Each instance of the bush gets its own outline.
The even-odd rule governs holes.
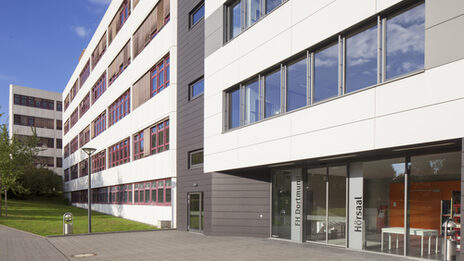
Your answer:
[[[24,189],[25,190],[17,194],[20,196],[34,195],[37,196],[55,196],[62,193],[62,177],[58,175],[50,169],[33,167],[29,167],[24,170],[19,179]]]

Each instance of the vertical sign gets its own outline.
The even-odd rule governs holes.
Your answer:
[[[291,201],[292,201],[291,208],[292,213],[291,216],[292,223],[291,226],[291,240],[294,241],[302,242],[303,212],[303,182],[301,173],[294,172],[292,176],[292,181],[291,188],[292,186]]]
[[[362,163],[351,163],[350,165],[349,190],[349,204],[348,225],[349,229],[348,244],[349,248],[358,249],[363,249],[364,235],[363,204],[363,167]]]

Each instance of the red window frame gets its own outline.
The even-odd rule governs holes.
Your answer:
[[[64,111],[66,111],[69,106],[70,102],[70,97],[69,93],[68,93],[64,101]]]
[[[79,162],[79,177],[83,177],[88,175],[88,160],[86,159]]]
[[[79,177],[78,164],[76,164],[70,167],[70,180],[77,179]]]
[[[93,133],[93,137],[95,137],[97,136],[106,130],[106,109],[105,111],[97,117],[94,121],[93,127],[94,127]]]
[[[127,20],[130,15],[130,10],[128,1],[124,1],[122,5],[122,9],[120,15],[120,28],[122,28],[122,27]]]
[[[90,59],[86,64],[81,72],[79,78],[80,76],[80,87],[81,89],[83,85],[89,76],[90,74]]]
[[[68,132],[70,128],[69,127],[69,118],[64,124],[64,130],[63,130],[65,135],[66,133],[67,135],[67,131]]]
[[[81,148],[90,141],[90,128],[88,128],[86,132],[85,129],[79,133],[79,148]]]
[[[170,206],[172,201],[172,194],[171,194],[169,202],[166,201],[166,197],[167,193],[172,193],[172,184],[171,179],[164,179],[162,180],[158,180],[153,182],[152,185],[152,190],[151,194],[153,195],[153,190],[157,189],[156,190],[156,194],[157,196],[156,201],[151,200],[155,205],[168,206]],[[160,195],[163,195],[163,199],[161,202],[160,198]],[[156,187],[153,186],[156,181]]]
[[[78,108],[76,108],[71,115],[70,120],[70,129],[76,124],[79,118],[78,115]]]
[[[90,106],[90,91],[83,99],[79,105],[79,113],[80,117],[78,118],[82,118],[85,113],[89,110]]]
[[[64,181],[66,182],[70,180],[70,169],[68,168],[64,170]]]
[[[150,83],[151,97],[152,97],[159,93],[170,85],[170,58],[169,54],[166,56],[151,69],[150,74]]]
[[[98,99],[106,90],[106,73],[103,73],[103,74],[98,80],[94,86],[93,86],[91,91],[92,95],[92,104],[94,104]]]
[[[91,168],[92,168],[91,172],[94,173],[105,170],[106,168],[106,150],[102,150],[102,151],[92,156],[92,164]]]
[[[78,146],[78,136],[77,136],[71,141],[70,146],[70,154],[71,154],[77,151],[79,147]]]
[[[109,117],[108,122],[108,126],[110,127],[123,118],[129,114],[131,110],[130,105],[130,89],[129,89],[121,95],[115,102],[108,107]]]
[[[70,154],[70,149],[69,151],[70,147],[69,142],[64,148],[64,158],[67,158]]]
[[[108,167],[109,168],[121,165],[126,163],[130,161],[130,144],[129,137],[115,144],[108,148],[108,154],[109,158]]]
[[[133,159],[136,160],[144,157],[144,131],[140,131],[140,132],[133,136]]]
[[[169,150],[169,119],[166,120],[155,125],[150,129],[151,136],[150,139],[150,145],[151,153],[152,155],[158,153],[168,150]]]

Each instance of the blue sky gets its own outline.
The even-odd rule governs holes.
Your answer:
[[[77,63],[82,50],[86,47],[105,12],[111,0],[16,0],[12,1],[2,1],[2,13],[0,20],[0,112],[7,114],[0,119],[0,123],[6,123],[8,110],[9,84],[13,84],[58,92],[62,92]]]

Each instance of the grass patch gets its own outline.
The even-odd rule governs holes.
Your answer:
[[[44,236],[53,235],[61,235],[63,231],[62,224],[62,217],[65,212],[71,212],[74,218],[73,225],[74,234],[78,234],[87,233],[87,210],[67,205],[58,199],[41,199],[31,200],[8,200],[8,216],[4,217],[4,202],[2,202],[2,215],[0,218],[0,224]],[[141,223],[92,211],[92,232],[107,232],[157,229],[157,227]]]

